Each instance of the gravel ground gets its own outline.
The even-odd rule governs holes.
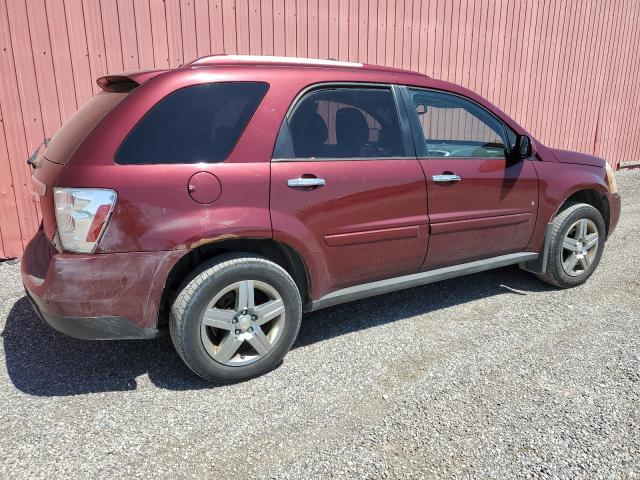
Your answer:
[[[619,173],[624,208],[620,225],[608,244],[600,267],[586,286],[566,291],[553,290],[514,266],[307,314],[297,343],[280,368],[261,378],[233,386],[212,387],[197,379],[180,361],[167,338],[144,342],[83,342],[64,337],[42,325],[23,296],[17,263],[0,263],[0,406],[0,477],[10,478],[106,478],[125,477],[274,478],[347,477],[370,478],[632,478],[640,476],[640,242],[640,170]]]

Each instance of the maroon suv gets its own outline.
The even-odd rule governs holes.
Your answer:
[[[197,375],[212,381],[234,381],[262,374],[277,365],[297,338],[302,312],[515,263],[557,287],[573,287],[586,281],[600,261],[605,241],[616,225],[621,207],[613,172],[602,158],[545,147],[494,105],[462,87],[407,71],[345,62],[284,58],[217,55],[199,59],[181,68],[110,75],[97,80],[102,90],[64,125],[42,153],[32,157],[34,190],[41,196],[42,226],[27,248],[22,263],[24,286],[38,313],[56,330],[81,339],[153,338],[167,322],[178,354]]]

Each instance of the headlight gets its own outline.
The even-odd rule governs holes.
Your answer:
[[[617,184],[614,171],[608,162],[607,162],[605,167],[607,180],[610,193],[617,193]]]
[[[64,251],[83,253],[91,253],[95,250],[108,222],[116,201],[116,194],[113,190],[85,188],[54,188],[54,203],[56,220],[60,242]]]

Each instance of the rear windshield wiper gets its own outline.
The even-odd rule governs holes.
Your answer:
[[[35,169],[36,167],[35,161],[40,151],[43,146],[46,148],[48,145],[51,139],[49,138],[44,138],[40,145],[39,145],[27,160],[27,164],[33,168]]]

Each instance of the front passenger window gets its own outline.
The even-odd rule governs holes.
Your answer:
[[[288,134],[290,138],[290,146],[281,150],[277,146],[274,155],[277,158],[325,158],[329,159],[398,157],[404,155],[402,139],[395,103],[390,88],[339,87],[314,90],[301,99],[287,120]],[[279,138],[278,145],[283,144]]]
[[[493,115],[475,103],[458,96],[435,91],[429,91],[417,89],[409,89],[409,93],[414,105],[420,127],[423,132],[427,157],[491,157],[506,158],[508,151],[504,126]]]

